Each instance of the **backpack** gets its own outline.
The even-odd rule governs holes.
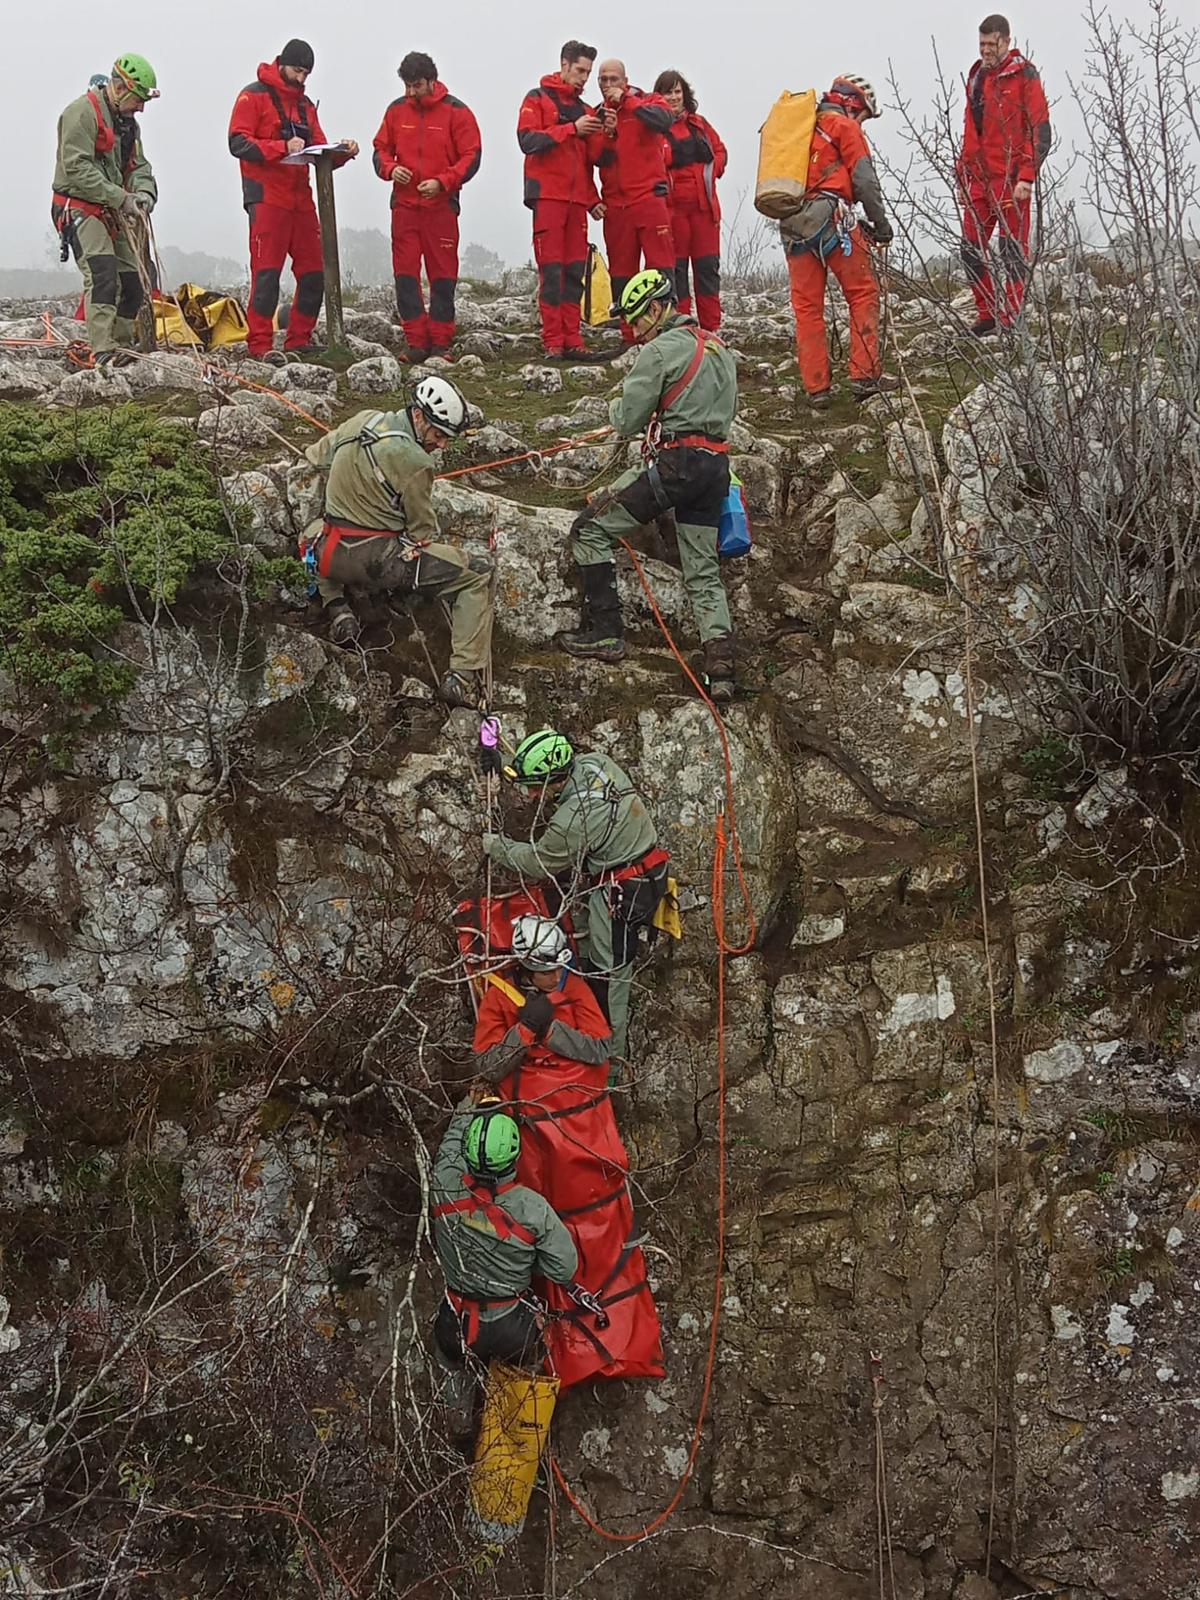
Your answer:
[[[816,125],[818,98],[815,89],[794,93],[786,90],[775,103],[760,131],[760,148],[754,204],[759,214],[779,221],[797,210],[806,195],[812,143]]]

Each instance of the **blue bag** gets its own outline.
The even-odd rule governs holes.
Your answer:
[[[735,474],[731,473],[729,490],[722,507],[718,530],[718,554],[721,559],[730,559],[747,555],[752,547],[751,529],[746,507],[742,482]]]

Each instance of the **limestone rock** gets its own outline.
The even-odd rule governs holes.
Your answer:
[[[122,370],[106,368],[92,368],[74,371],[63,377],[51,395],[49,403],[56,406],[69,407],[99,402],[118,403],[132,399],[133,391]]]
[[[553,367],[543,366],[531,363],[522,369],[521,377],[524,388],[544,394],[553,394],[561,391],[563,387],[563,377],[561,371]]]
[[[51,372],[48,365],[32,359],[0,352],[0,399],[14,401],[39,400],[59,384],[61,374],[57,371]]]
[[[386,353],[357,361],[347,368],[345,375],[349,390],[356,395],[372,395],[396,392],[403,388],[405,379],[405,369],[394,356]]]

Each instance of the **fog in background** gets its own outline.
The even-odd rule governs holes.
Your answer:
[[[388,188],[371,169],[371,142],[389,102],[401,91],[396,66],[410,48],[430,52],[446,85],[475,110],[484,137],[482,168],[462,194],[462,236],[519,265],[530,259],[530,214],[524,207],[515,125],[521,99],[543,74],[556,70],[562,41],[571,34],[627,62],[631,82],[648,90],[662,68],[675,67],[693,82],[703,112],[730,146],[730,168],[721,188],[726,224],[753,181],[759,125],[781,90],[826,86],[837,71],[857,71],[876,83],[886,114],[868,130],[881,155],[902,163],[905,140],[886,85],[890,69],[917,111],[927,104],[935,86],[934,40],[945,72],[961,80],[975,57],[978,24],[988,8],[938,0],[859,0],[831,10],[746,0],[732,6],[709,0],[655,7],[587,7],[536,0],[445,0],[423,12],[375,0],[295,0],[286,6],[211,0],[199,8],[131,0],[106,10],[80,0],[38,7],[13,3],[4,7],[11,153],[5,172],[0,267],[50,267],[58,258],[48,216],[58,114],[120,51],[135,50],[152,60],[163,96],[142,113],[143,136],[161,188],[154,220],[158,244],[242,259],[247,250],[237,165],[226,144],[227,123],[236,94],[293,34],[308,39],[317,56],[309,86],[329,138],[356,137],[364,151],[337,178],[339,227],[388,229]],[[1008,13],[1016,42],[1037,60],[1051,101],[1056,138],[1069,145],[1079,119],[1066,79],[1080,76],[1090,33],[1071,0]]]

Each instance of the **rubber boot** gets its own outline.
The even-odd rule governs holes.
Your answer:
[[[726,635],[707,641],[704,645],[705,685],[710,698],[714,703],[721,704],[731,702],[736,692],[734,639],[732,635]]]
[[[329,601],[324,607],[325,615],[329,623],[329,642],[339,645],[347,645],[357,641],[362,630],[358,617],[349,603],[343,599]]]
[[[564,652],[576,657],[588,657],[611,663],[619,662],[624,658],[623,625],[614,563],[605,563],[584,566],[580,569],[584,595],[582,627],[576,631],[560,633],[558,641]]]
[[[441,1400],[444,1407],[448,1434],[456,1441],[470,1438],[473,1432],[476,1385],[474,1378],[465,1363],[452,1367],[438,1352],[438,1364],[442,1372]]]

